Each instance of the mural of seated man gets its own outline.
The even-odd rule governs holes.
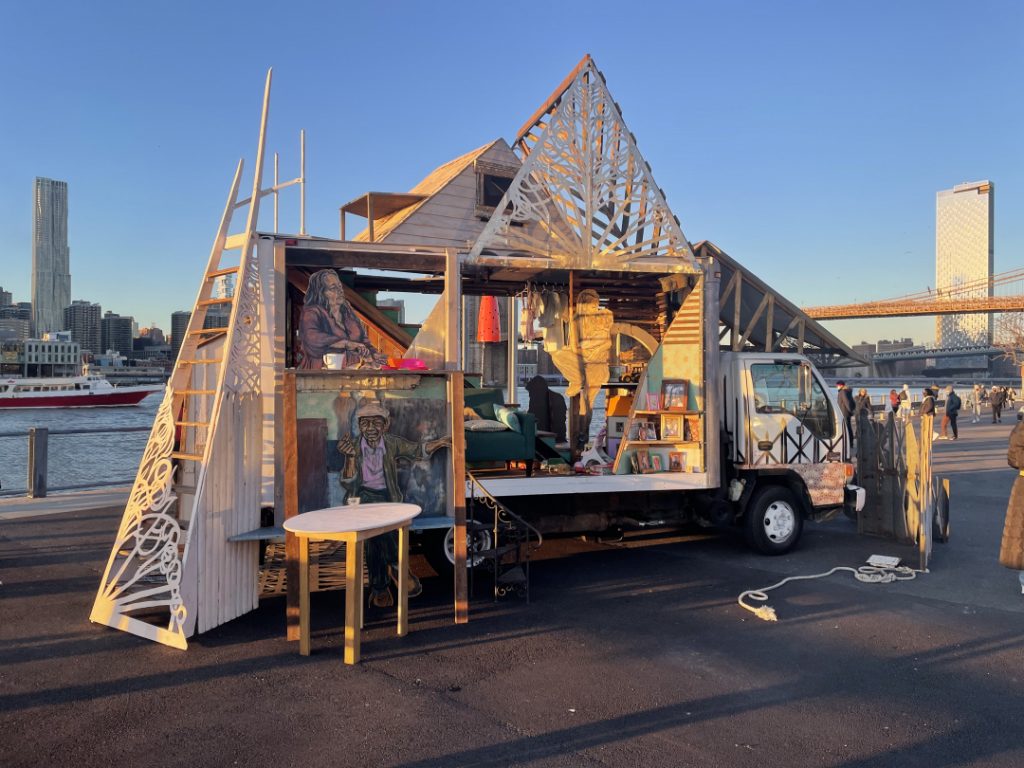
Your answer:
[[[398,481],[398,462],[403,461],[412,463],[426,458],[440,448],[450,446],[450,436],[422,442],[415,442],[389,433],[390,412],[377,401],[369,401],[358,408],[355,414],[359,433],[356,439],[346,434],[338,440],[337,450],[346,457],[340,481],[348,490],[349,497],[358,497],[362,503],[402,502],[404,497]],[[390,589],[390,582],[397,584],[397,568],[398,554],[397,531],[369,539],[366,543],[366,553],[371,592],[369,598],[370,605],[381,608],[395,605]],[[422,593],[422,586],[415,576],[409,572],[409,596],[414,597]]]
[[[306,369],[323,369],[325,355],[338,354],[342,356],[340,368],[379,368],[386,363],[386,358],[380,354],[371,343],[365,325],[347,301],[343,284],[334,269],[324,269],[313,274],[310,278],[301,313],[298,334],[303,354],[300,367]]]

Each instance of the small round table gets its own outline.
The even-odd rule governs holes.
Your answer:
[[[300,606],[300,655],[310,655],[310,641],[309,541],[343,541],[346,546],[346,595],[344,661],[347,665],[358,663],[360,655],[360,631],[362,624],[363,541],[394,530],[398,531],[398,620],[397,635],[404,636],[407,632],[408,616],[408,534],[411,520],[422,512],[418,505],[406,503],[376,503],[372,504],[338,506],[300,514],[284,521],[285,530],[297,536],[299,541]]]

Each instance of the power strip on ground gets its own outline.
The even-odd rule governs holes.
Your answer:
[[[897,557],[873,554],[867,560],[867,564],[871,566],[883,568],[894,568],[898,566],[900,562],[900,558]]]

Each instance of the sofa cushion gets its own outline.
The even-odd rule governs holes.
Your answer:
[[[464,426],[466,431],[475,432],[501,432],[508,431],[509,427],[500,421],[484,419],[465,420]]]
[[[490,388],[465,388],[464,393],[464,405],[474,410],[481,419],[495,419],[495,407],[505,404],[502,390]]]
[[[498,421],[517,433],[521,433],[522,431],[519,421],[518,411],[515,407],[495,406],[495,414]]]

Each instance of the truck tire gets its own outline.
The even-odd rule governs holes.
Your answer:
[[[423,554],[431,567],[440,577],[449,578],[454,574],[454,527],[429,532],[424,543]],[[467,533],[467,568],[475,568],[486,561],[486,556],[474,555],[474,553],[491,549],[492,534],[488,529]]]
[[[765,486],[755,493],[748,507],[745,520],[747,541],[750,546],[763,554],[772,555],[779,555],[789,551],[798,543],[802,530],[802,516],[800,507],[790,490],[782,486]]]

